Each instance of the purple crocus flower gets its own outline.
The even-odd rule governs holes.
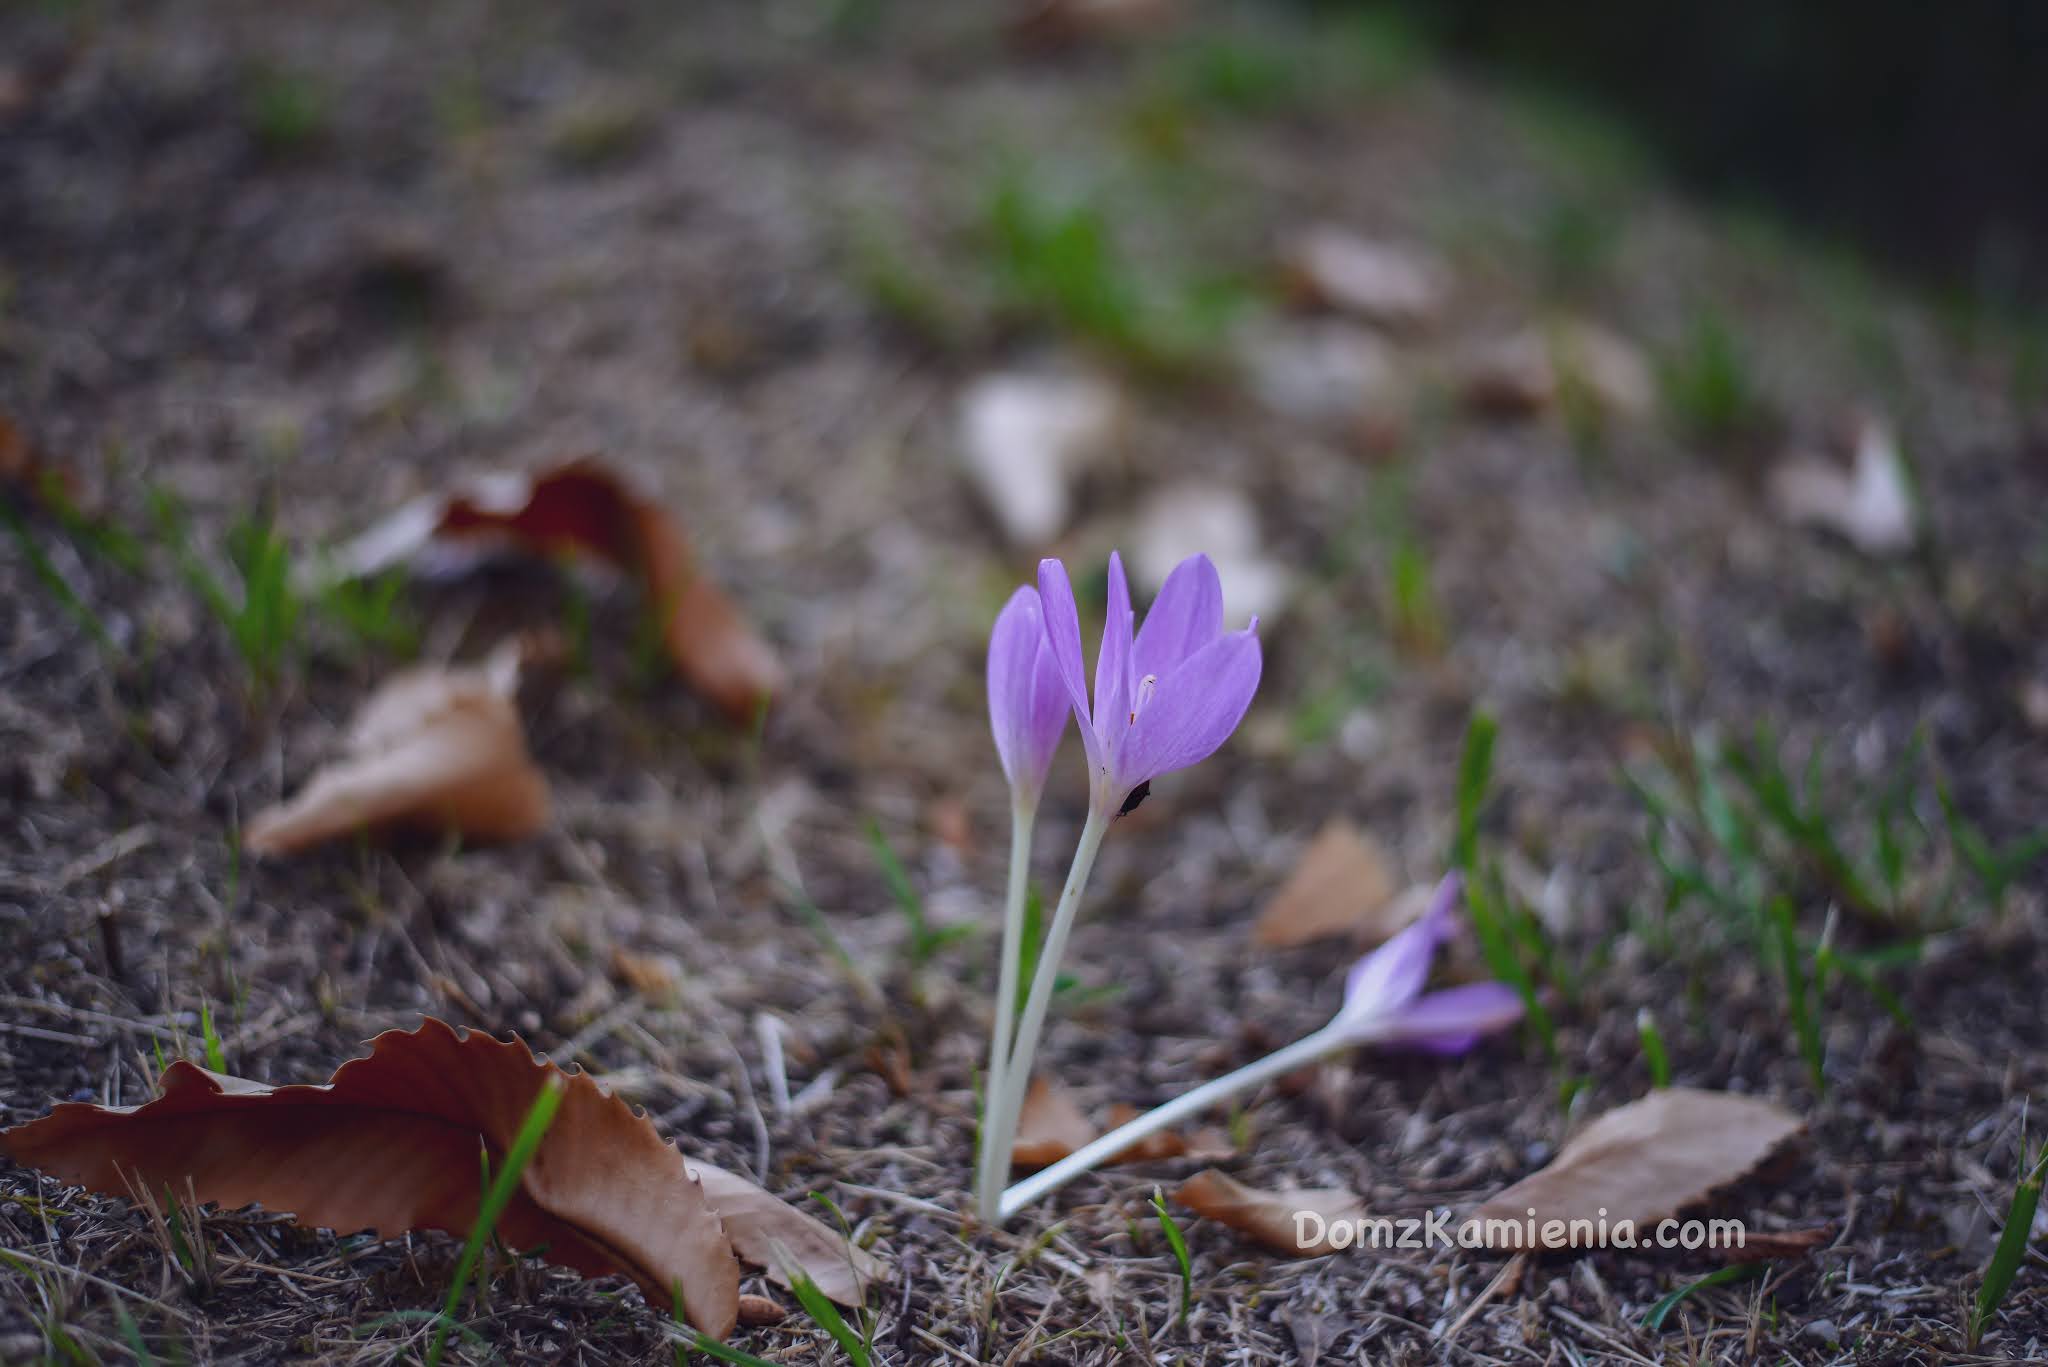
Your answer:
[[[1171,571],[1140,630],[1136,626],[1121,558],[1112,551],[1108,574],[1108,602],[1091,707],[1076,603],[1064,565],[1054,558],[1040,561],[1039,592],[1048,640],[1079,725],[1090,768],[1092,805],[1097,812],[1118,813],[1155,777],[1191,766],[1218,749],[1239,724],[1256,689],[1262,667],[1256,619],[1242,632],[1222,632],[1223,597],[1217,570],[1206,555],[1190,556]]]
[[[1524,1015],[1524,1002],[1509,984],[1489,981],[1422,993],[1437,949],[1457,931],[1455,908],[1461,892],[1461,881],[1455,872],[1442,879],[1424,915],[1356,963],[1347,976],[1343,1006],[1329,1029],[1359,1044],[1401,1045],[1441,1054],[1459,1054],[1472,1048],[1482,1036],[1511,1026]]]
[[[1042,789],[1055,751],[1065,730],[1070,706],[1055,658],[1045,631],[1039,593],[1029,586],[1019,586],[1002,609],[992,629],[987,664],[987,683],[992,733],[1003,769],[1018,802],[1034,805]]]

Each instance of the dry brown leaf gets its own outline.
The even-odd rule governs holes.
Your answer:
[[[1041,1076],[1034,1079],[1022,1106],[1012,1162],[1019,1170],[1036,1170],[1058,1162],[1105,1133],[1091,1124],[1072,1097]],[[1150,1134],[1102,1160],[1103,1166],[1189,1157],[1212,1161],[1234,1155],[1235,1147],[1224,1132],[1207,1127],[1190,1135],[1167,1131]],[[1109,1109],[1107,1129],[1113,1129],[1139,1116],[1138,1108],[1120,1102]]]
[[[1513,335],[1474,349],[1460,363],[1459,384],[1467,403],[1482,410],[1514,414],[1538,413],[1558,402],[1567,385],[1575,385],[1603,411],[1625,418],[1645,417],[1655,406],[1655,388],[1650,368],[1639,349],[1625,339],[1592,323],[1568,321],[1545,327],[1532,326]]]
[[[1041,1076],[1033,1079],[1019,1112],[1017,1133],[1012,1153],[1012,1165],[1021,1170],[1042,1168],[1060,1160],[1095,1139],[1098,1133],[1069,1095]]]
[[[1605,1220],[1608,1228],[1627,1219],[1641,1232],[1750,1174],[1776,1149],[1803,1129],[1803,1121],[1784,1107],[1757,1098],[1686,1088],[1667,1088],[1606,1113],[1565,1144],[1549,1165],[1489,1199],[1472,1214],[1480,1220],[1536,1221],[1538,1241],[1547,1247],[1563,1247],[1565,1240],[1542,1240],[1543,1226],[1552,1220]]]
[[[478,840],[514,840],[543,826],[550,810],[546,781],[530,760],[515,701],[519,659],[516,642],[507,642],[482,667],[414,669],[393,677],[368,700],[352,726],[344,756],[320,770],[293,799],[256,815],[246,833],[247,848],[258,854],[290,853],[357,830],[398,826],[457,833]]]
[[[369,1056],[344,1062],[327,1085],[273,1086],[209,1072],[181,1059],[164,1071],[159,1098],[134,1108],[64,1103],[42,1119],[0,1132],[0,1146],[15,1161],[106,1194],[126,1195],[132,1184],[183,1191],[230,1208],[253,1203],[341,1233],[369,1229],[386,1238],[422,1228],[466,1234],[478,1213],[480,1147],[502,1161],[534,1099],[552,1075],[568,1078],[560,1108],[496,1229],[514,1247],[545,1246],[545,1258],[592,1276],[623,1273],[639,1283],[653,1304],[668,1305],[676,1285],[691,1324],[721,1336],[736,1322],[739,1267],[718,1211],[677,1150],[625,1102],[608,1094],[587,1074],[568,1074],[535,1058],[523,1043],[467,1034],[430,1017],[414,1032],[388,1031],[371,1042]]]
[[[1364,1205],[1354,1193],[1341,1189],[1283,1189],[1271,1192],[1247,1187],[1217,1169],[1208,1169],[1183,1182],[1174,1193],[1175,1202],[1250,1236],[1269,1247],[1289,1255],[1307,1257],[1337,1251],[1327,1236],[1328,1227],[1365,1218]],[[1305,1244],[1297,1239],[1296,1211],[1314,1212],[1324,1220],[1322,1236]],[[1310,1224],[1302,1232],[1312,1232],[1316,1227]]]
[[[661,622],[666,651],[684,679],[736,721],[750,722],[783,685],[783,670],[773,650],[755,633],[721,589],[698,570],[684,534],[667,512],[594,457],[584,457],[529,475],[498,476],[453,494],[416,501],[336,551],[329,561],[329,571],[345,578],[361,577],[409,561],[431,544],[472,543],[538,554],[578,553],[605,561],[638,578]]]
[[[1105,1160],[1105,1165],[1187,1158],[1212,1162],[1235,1156],[1236,1148],[1226,1131],[1213,1127],[1205,1127],[1188,1134],[1172,1131],[1161,1131],[1145,1137]],[[1111,1106],[1108,1116],[1108,1129],[1116,1129],[1143,1114],[1137,1107],[1123,1102]]]
[[[1399,927],[1384,928],[1377,924],[1395,904],[1396,885],[1379,846],[1345,819],[1334,818],[1326,822],[1285,883],[1265,906],[1253,928],[1254,944],[1283,949],[1338,935],[1383,940]]]
[[[638,995],[657,1001],[673,1001],[678,995],[681,982],[681,966],[674,956],[665,954],[644,954],[614,946],[611,955],[611,966],[614,973],[626,986]]]
[[[864,1302],[867,1284],[886,1275],[886,1266],[874,1255],[854,1245],[813,1218],[746,1179],[694,1158],[687,1158],[690,1175],[700,1181],[707,1199],[722,1219],[726,1236],[741,1259],[763,1268],[774,1281],[789,1286],[785,1256],[834,1301],[848,1306]]]
[[[1446,269],[1431,256],[1403,246],[1365,238],[1339,227],[1324,225],[1302,232],[1281,251],[1281,270],[1285,287],[1302,305],[1338,311],[1391,327],[1422,327],[1435,320],[1442,310],[1448,289]]]

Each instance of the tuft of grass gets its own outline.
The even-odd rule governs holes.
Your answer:
[[[572,171],[592,172],[623,164],[653,144],[658,128],[652,109],[642,100],[620,93],[582,99],[561,112],[553,121],[547,137],[547,152],[556,163]]]
[[[1191,1312],[1192,1304],[1192,1270],[1190,1253],[1183,1234],[1168,1207],[1160,1189],[1155,1186],[1150,1200],[1157,1220],[1176,1262],[1181,1278],[1181,1300],[1177,1324],[1185,1324]]]
[[[1763,400],[1738,338],[1718,313],[1706,309],[1694,314],[1683,341],[1662,359],[1658,372],[1667,412],[1681,433],[1695,439],[1713,443],[1725,442],[1755,429],[1762,422]]]
[[[215,1025],[209,999],[202,997],[200,1019],[205,1065],[210,1071],[223,1074],[228,1071],[221,1040]]]
[[[1777,958],[1785,981],[1787,1006],[1799,1045],[1816,1092],[1825,1093],[1824,1046],[1819,1015],[1821,1005],[1813,991],[1813,982],[1802,952],[1795,911],[1789,899],[1781,896],[1771,899],[1768,910],[1776,935]]]
[[[1117,244],[1104,207],[1097,199],[1059,199],[1031,180],[1013,173],[998,180],[984,205],[982,238],[997,297],[1007,312],[1022,323],[1053,326],[1095,346],[1140,372],[1171,377],[1201,371],[1217,362],[1227,329],[1247,304],[1249,294],[1238,282],[1196,280],[1142,272]]]
[[[1653,1012],[1645,1006],[1638,1011],[1636,1022],[1638,1034],[1651,1079],[1652,1089],[1667,1089],[1671,1084],[1671,1071],[1668,1051]]]
[[[289,548],[268,515],[245,516],[229,528],[224,549],[232,577],[219,576],[193,548],[183,511],[171,496],[159,490],[151,492],[150,501],[160,536],[185,580],[224,629],[259,687],[275,685],[297,650],[304,605],[294,586]]]
[[[932,927],[921,897],[877,821],[870,816],[866,825],[867,839],[890,893],[905,921],[909,934],[907,953],[913,967],[923,967],[941,950],[972,933],[975,928],[967,925]]]
[[[1447,859],[1449,867],[1469,874],[1473,872],[1477,853],[1479,817],[1491,779],[1494,748],[1498,732],[1498,723],[1488,712],[1475,710],[1469,720],[1461,752],[1455,796],[1456,826]]]
[[[83,628],[101,650],[114,657],[121,653],[101,617],[72,587],[36,541],[19,515],[9,504],[0,501],[0,521],[4,521],[10,535],[28,563],[32,572],[63,610]]]
[[[404,570],[392,570],[366,579],[339,581],[323,588],[315,603],[322,616],[338,624],[351,639],[363,645],[406,658],[416,655],[420,639],[420,625],[403,597],[408,582]]]
[[[326,86],[307,73],[266,65],[253,68],[245,78],[243,124],[259,150],[267,156],[282,160],[302,154],[326,139],[331,126],[332,99]]]
[[[451,1329],[457,1324],[456,1313],[484,1249],[494,1235],[496,1224],[517,1187],[523,1173],[552,1124],[566,1090],[567,1077],[552,1072],[530,1106],[501,1167],[487,1187],[458,1264],[425,1358],[427,1367],[438,1367]]]
[[[2045,1172],[2048,1173],[2048,1141],[2044,1141],[2031,1167],[2027,1165],[2024,1141],[2021,1150],[2021,1171],[2000,1238],[1984,1274],[1968,1324],[1965,1351],[1974,1352],[2009,1291],[2017,1271],[2026,1256]]]
[[[1418,542],[1404,539],[1394,548],[1389,565],[1389,610],[1392,632],[1396,639],[1415,653],[1426,656],[1441,654],[1446,640],[1446,630],[1435,587],[1429,559]]]

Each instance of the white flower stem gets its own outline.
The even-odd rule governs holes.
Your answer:
[[[1017,997],[1028,886],[1029,861],[1036,810],[1036,798],[1020,794],[1014,801],[1008,886],[1004,910],[999,975],[995,996],[995,1015],[989,1066],[984,1087],[983,1123],[978,1157],[977,1201],[982,1220],[993,1223],[1005,1173],[996,1165],[1002,1146],[992,1125],[998,1099],[1004,1095],[1017,1011]]]
[[[1005,1069],[1001,1093],[994,1093],[996,1104],[984,1107],[985,1125],[991,1128],[996,1141],[990,1182],[999,1182],[1009,1169],[1022,1102],[1030,1081],[1032,1063],[1046,1017],[1063,953],[1088,879],[1113,815],[1093,804],[1081,833],[1063,891],[1038,955],[1033,980]]]
[[[1327,1054],[1355,1043],[1355,1037],[1332,1026],[1318,1031],[1267,1056],[1198,1087],[1127,1122],[1005,1191],[1000,1198],[998,1217],[1006,1220],[1028,1205],[1096,1167],[1154,1133],[1205,1110],[1268,1079],[1295,1070]]]

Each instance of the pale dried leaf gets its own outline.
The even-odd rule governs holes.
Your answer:
[[[1845,471],[1833,462],[1810,456],[1794,457],[1772,472],[1769,493],[1779,513],[1789,521],[1833,531],[1867,554],[1885,556],[1911,551],[1917,540],[1916,516],[1906,467],[1894,433],[1885,424],[1872,420],[1860,424],[1851,470]]]
[[[1075,483],[1107,454],[1119,429],[1122,404],[1116,392],[1101,381],[1081,376],[1044,375],[1018,372],[986,376],[971,384],[961,399],[961,454],[966,474],[1011,543],[1028,550],[1043,550],[1065,529],[1072,515]]]
[[[515,702],[517,659],[501,652],[481,667],[415,669],[396,675],[367,701],[351,728],[345,755],[319,770],[295,798],[257,814],[246,831],[245,846],[257,854],[287,854],[357,830],[401,827],[455,833],[477,840],[512,840],[530,834],[544,825],[550,809],[546,781],[531,762]]]
[[[739,1269],[726,1230],[679,1151],[621,1099],[607,1094],[588,1074],[568,1074],[535,1058],[522,1042],[500,1042],[429,1018],[414,1032],[389,1031],[372,1041],[370,1055],[344,1063],[323,1085],[275,1086],[214,1074],[181,1060],[164,1071],[159,1098],[139,1106],[116,1108],[66,1102],[41,1119],[0,1132],[0,1146],[15,1161],[106,1194],[167,1187],[231,1208],[254,1203],[343,1234],[367,1228],[386,1238],[425,1228],[466,1235],[478,1212],[480,1149],[502,1161],[535,1097],[553,1075],[567,1078],[560,1109],[496,1227],[506,1242],[588,1275],[625,1274],[639,1283],[651,1302],[666,1306],[678,1285],[689,1322],[717,1336],[730,1331],[736,1319]]]
[[[1365,1218],[1364,1205],[1354,1193],[1341,1189],[1284,1189],[1269,1191],[1246,1187],[1220,1170],[1208,1169],[1183,1182],[1172,1196],[1178,1204],[1248,1235],[1272,1249],[1294,1256],[1308,1257],[1338,1251],[1328,1238],[1328,1226]],[[1304,1241],[1301,1235],[1316,1236],[1319,1227],[1314,1221],[1297,1224],[1296,1212],[1312,1212],[1322,1218],[1321,1237]]]
[[[1535,413],[1555,406],[1568,386],[1575,386],[1604,412],[1624,418],[1644,418],[1655,408],[1656,395],[1652,372],[1640,349],[1620,336],[1589,322],[1569,320],[1545,326],[1533,326],[1470,351],[1459,364],[1458,384],[1467,402],[1477,408],[1504,413]]]
[[[1282,271],[1289,289],[1304,304],[1346,313],[1390,327],[1421,327],[1433,322],[1441,313],[1448,290],[1448,274],[1443,265],[1421,250],[1366,238],[1338,226],[1320,226],[1301,233],[1282,252]]]
[[[1344,936],[1384,940],[1393,931],[1379,924],[1395,903],[1396,885],[1381,847],[1346,820],[1335,817],[1325,824],[1283,885],[1263,909],[1252,931],[1255,944],[1277,948],[1292,947],[1331,937]]]
[[[1750,1174],[1781,1145],[1803,1130],[1803,1121],[1786,1108],[1757,1098],[1686,1088],[1661,1089],[1599,1117],[1565,1145],[1549,1165],[1489,1199],[1473,1213],[1476,1219],[1527,1222],[1532,1207],[1540,1243],[1561,1248],[1563,1241],[1542,1241],[1542,1227],[1551,1220],[1632,1221],[1641,1232]]]
[[[1217,567],[1224,598],[1226,627],[1242,627],[1253,615],[1268,619],[1283,607],[1294,580],[1286,566],[1265,554],[1253,505],[1242,491],[1228,486],[1190,483],[1158,491],[1139,511],[1131,537],[1129,564],[1140,592],[1156,593],[1174,567],[1191,554],[1207,553]]]
[[[1237,334],[1236,353],[1254,396],[1274,415],[1331,430],[1370,454],[1397,446],[1407,418],[1408,388],[1389,344],[1365,328],[1340,320],[1312,320],[1251,326]]]

